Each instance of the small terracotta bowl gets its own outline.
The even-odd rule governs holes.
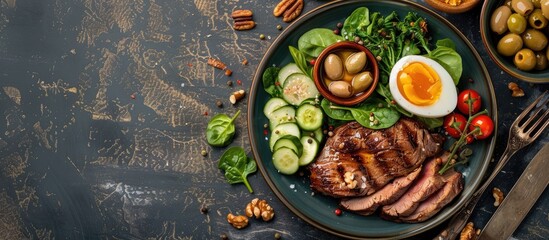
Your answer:
[[[379,80],[379,70],[377,61],[374,55],[364,46],[351,41],[342,41],[332,44],[323,50],[316,59],[313,70],[313,76],[314,82],[321,95],[330,101],[338,105],[351,106],[361,103],[365,100],[374,92]],[[364,69],[371,72],[373,80],[370,86],[362,92],[354,94],[353,96],[347,98],[339,97],[331,93],[325,82],[324,75],[324,63],[328,54],[346,50],[350,50],[356,52],[361,51],[366,53],[367,62]]]
[[[439,0],[425,0],[426,3],[437,10],[447,13],[452,14],[456,14],[465,12],[470,10],[476,6],[479,2],[482,2],[479,0],[462,0],[461,4],[460,4],[456,6],[451,6],[451,5]]]

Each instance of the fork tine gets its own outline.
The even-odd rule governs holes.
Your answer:
[[[536,139],[545,129],[549,124],[549,120],[545,118],[549,115],[549,110],[548,108],[545,112],[534,124],[526,133],[528,135],[530,135],[533,130],[537,129],[537,132],[532,136],[532,140]],[[543,123],[543,126],[540,128],[537,127],[541,124]]]
[[[513,124],[516,124],[520,126],[521,127],[526,126],[534,119],[532,118],[527,119],[524,123],[520,123],[531,111],[541,100],[542,99],[546,96],[547,92],[546,90],[545,92],[526,108],[517,118]],[[544,105],[547,105],[547,99],[546,101],[540,108],[533,116],[537,115],[541,110]]]

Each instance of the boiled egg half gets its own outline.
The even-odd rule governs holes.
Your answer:
[[[451,76],[440,64],[433,60],[423,56],[415,55],[410,55],[402,58],[395,64],[390,73],[389,85],[391,93],[396,103],[406,110],[418,116],[431,118],[442,117],[452,112],[455,108],[457,104],[457,91]]]

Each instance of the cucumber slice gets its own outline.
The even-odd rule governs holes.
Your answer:
[[[302,143],[301,143],[299,138],[296,137],[291,135],[287,135],[282,137],[274,143],[273,151],[277,151],[279,149],[283,147],[292,149],[299,156],[303,155],[302,154],[303,148]]]
[[[303,147],[303,152],[301,156],[299,158],[299,166],[303,166],[307,165],[313,161],[314,160],[319,149],[319,143],[313,138],[309,136],[303,136],[300,140]]]
[[[296,106],[300,105],[304,100],[311,98],[316,98],[319,94],[319,93],[312,79],[306,75],[301,73],[294,73],[287,77],[286,81],[284,82],[282,96],[284,100],[293,105]]]
[[[280,83],[280,86],[284,86],[284,84],[286,80],[291,74],[298,73],[302,73],[297,64],[293,63],[288,63],[288,64],[281,68],[279,72],[277,77],[277,81]]]
[[[272,130],[277,126],[280,124],[288,122],[295,122],[296,120],[296,112],[295,107],[287,105],[289,106],[284,106],[277,109],[270,114],[269,123],[271,131]]]
[[[293,174],[297,172],[299,168],[299,158],[296,153],[292,150],[288,148],[282,147],[273,153],[273,164],[276,169],[281,173],[284,174],[289,175]]]
[[[311,131],[317,129],[321,127],[323,122],[323,113],[320,107],[309,104],[302,104],[297,108],[296,115],[296,120],[299,126],[304,130]]]
[[[270,119],[271,118],[270,115],[277,109],[284,106],[289,105],[286,101],[281,98],[274,97],[274,98],[269,99],[266,103],[263,110],[265,116]]]
[[[322,143],[322,142],[324,139],[324,135],[323,130],[322,128],[318,128],[313,131],[302,131],[302,136],[310,136],[314,138],[317,142]]]
[[[282,138],[283,136],[290,135],[300,138],[301,137],[300,130],[297,124],[289,122],[290,123],[283,123],[276,126],[272,131],[269,141],[269,146],[271,151],[273,151],[274,147],[274,145],[278,139]]]

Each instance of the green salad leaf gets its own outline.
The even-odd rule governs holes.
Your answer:
[[[316,58],[326,47],[339,41],[343,41],[344,39],[343,37],[334,33],[333,30],[325,28],[314,28],[304,33],[298,40],[298,49],[305,54],[311,57]]]
[[[463,69],[462,68],[462,59],[460,55],[455,51],[455,44],[449,39],[445,39],[437,41],[437,47],[432,51],[428,53],[428,57],[434,60],[443,66],[448,73],[449,73],[453,80],[455,85],[458,84],[462,74]]]
[[[218,114],[213,117],[209,122],[207,126],[206,133],[206,137],[207,141],[210,145],[218,147],[222,147],[226,146],[232,142],[235,132],[235,126],[234,122],[240,113],[239,109],[232,118],[224,114]]]
[[[289,46],[289,50],[291,54],[294,61],[298,67],[301,71],[302,72],[306,74],[311,78],[312,78],[312,67],[309,67],[307,62],[305,54],[298,49],[292,46]]]
[[[354,120],[355,120],[363,126],[367,128],[374,129],[382,129],[390,127],[396,123],[400,118],[400,113],[386,104],[377,99],[373,98],[372,99],[368,99],[368,101],[360,104],[354,107],[348,107],[331,104],[330,108],[333,110],[346,111],[350,112]]]
[[[271,95],[273,97],[277,97],[281,96],[281,87],[277,85],[277,79],[280,68],[276,67],[272,66],[274,67],[269,67],[265,70],[263,74],[262,79],[263,86],[265,91]]]
[[[252,173],[256,172],[257,168],[255,161],[247,156],[243,148],[235,146],[227,149],[221,157],[218,164],[218,168],[225,171],[225,178],[229,184],[243,183],[247,188],[250,193],[253,193],[253,190],[247,179],[247,176]]]

